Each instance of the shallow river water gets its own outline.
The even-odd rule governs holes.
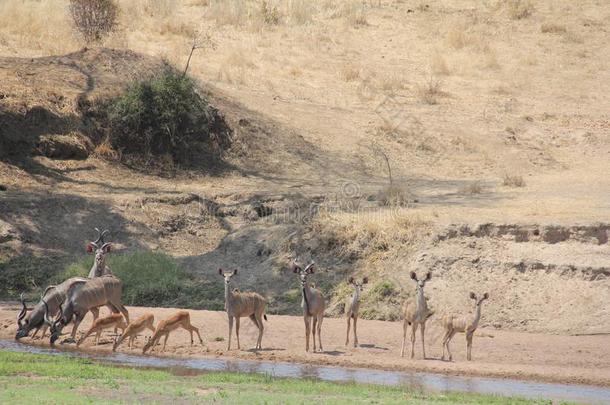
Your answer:
[[[192,375],[210,371],[261,373],[277,377],[304,378],[338,382],[351,382],[386,385],[400,385],[427,391],[455,391],[546,399],[587,403],[601,403],[610,404],[610,389],[590,386],[542,383],[509,379],[452,376],[432,373],[387,371],[367,369],[334,367],[305,364],[231,359],[193,358],[174,358],[136,355],[120,353],[104,354],[57,348],[46,348],[0,339],[0,349],[10,351],[59,355],[89,358],[102,362],[122,365],[164,369],[179,375]]]

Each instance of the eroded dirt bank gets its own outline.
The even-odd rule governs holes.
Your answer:
[[[200,328],[205,346],[189,346],[189,334],[180,330],[171,335],[166,352],[162,355],[185,357],[231,357],[255,360],[264,360],[416,371],[535,380],[553,382],[610,386],[610,356],[609,335],[575,336],[540,334],[482,329],[477,331],[473,348],[473,362],[465,361],[464,335],[457,335],[452,344],[454,363],[440,361],[442,332],[436,320],[429,322],[426,332],[427,360],[422,360],[421,343],[418,336],[414,361],[400,356],[402,325],[398,322],[359,320],[359,337],[361,348],[345,347],[345,320],[341,318],[325,318],[323,332],[324,353],[305,353],[304,348],[304,330],[302,318],[297,316],[269,315],[269,321],[265,323],[264,350],[256,352],[250,349],[254,346],[257,331],[249,320],[242,319],[241,334],[242,350],[226,351],[227,321],[225,312],[203,311],[191,311],[192,323]],[[17,306],[13,303],[1,303],[0,308],[0,338],[13,339],[16,328]],[[157,321],[170,315],[174,309],[129,307],[130,315],[135,318],[146,311],[153,311]],[[94,348],[94,338],[88,339],[81,347],[106,352],[111,351],[112,336],[109,331],[104,333],[99,346]],[[145,337],[139,336],[135,349],[129,349],[126,344],[118,350],[140,354]],[[29,337],[22,342],[40,345],[48,345],[48,339],[32,341]],[[79,330],[84,331],[89,327],[91,319],[88,315]]]

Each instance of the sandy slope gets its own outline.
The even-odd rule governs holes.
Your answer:
[[[453,374],[502,377],[605,386],[610,386],[610,348],[607,335],[587,336],[567,336],[484,330],[478,330],[475,339],[472,362],[465,362],[465,347],[463,335],[456,335],[453,346],[454,362],[450,363],[439,360],[441,353],[440,339],[442,331],[434,321],[429,322],[426,333],[427,360],[422,360],[419,336],[416,345],[415,359],[400,358],[400,349],[402,325],[397,322],[369,321],[363,320],[359,321],[359,338],[362,348],[344,347],[345,319],[329,318],[324,320],[323,334],[324,354],[304,352],[303,323],[301,317],[269,315],[263,342],[264,351],[255,352],[249,349],[254,345],[257,331],[250,321],[242,320],[242,350],[226,351],[227,322],[225,313],[209,311],[191,311],[192,323],[201,330],[207,349],[197,345],[190,348],[188,333],[181,331],[171,335],[165,355],[185,357],[234,357],[248,359],[351,366],[395,370],[422,371]],[[10,339],[14,336],[17,308],[15,304],[1,303],[0,308],[0,338]],[[131,307],[130,316],[134,317],[152,309],[158,320],[168,316],[175,310],[169,309]],[[95,349],[104,352],[111,351],[109,330],[103,335],[100,346]],[[48,341],[24,339],[22,342],[47,345]],[[79,330],[86,330],[90,322],[89,315]],[[83,347],[90,349],[94,343],[92,338],[84,343]],[[140,337],[136,345],[140,348],[145,340]],[[130,350],[126,345],[119,349],[126,352]],[[219,337],[225,337],[225,341],[214,341]],[[136,349],[133,353],[140,353],[140,349]]]

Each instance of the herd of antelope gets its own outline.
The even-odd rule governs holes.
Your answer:
[[[40,302],[30,309],[21,294],[22,309],[17,317],[18,328],[15,339],[20,340],[34,330],[33,339],[42,329],[42,340],[49,328],[51,346],[58,339],[66,325],[73,321],[71,337],[63,341],[74,343],[78,346],[91,335],[96,333],[96,345],[103,330],[113,328],[116,337],[118,328],[123,332],[114,340],[113,351],[127,338],[129,347],[135,347],[135,338],[147,329],[152,333],[142,350],[143,354],[152,349],[164,338],[162,352],[165,348],[170,332],[179,328],[189,331],[192,345],[194,332],[203,346],[203,341],[197,328],[191,324],[189,311],[181,310],[154,325],[154,314],[148,313],[130,322],[129,314],[122,302],[122,283],[106,264],[106,255],[111,249],[111,243],[103,241],[109,231],[96,229],[99,237],[87,245],[87,251],[96,255],[88,278],[78,277],[69,278],[60,284],[47,287],[43,293]],[[253,292],[241,292],[232,286],[232,278],[239,273],[237,269],[226,273],[220,268],[217,273],[225,280],[225,307],[228,317],[229,334],[227,350],[230,350],[234,322],[237,347],[241,349],[239,333],[241,317],[249,317],[259,331],[255,349],[262,349],[262,340],[264,329],[263,319],[268,320],[265,311],[267,302],[260,294]],[[301,284],[303,314],[305,325],[305,349],[309,352],[311,335],[314,352],[323,351],[321,335],[325,309],[325,298],[320,290],[309,284],[308,277],[315,272],[313,262],[304,267],[295,260],[292,265],[292,270],[298,277]],[[411,326],[411,346],[410,357],[413,359],[417,328],[420,328],[423,356],[425,360],[425,323],[435,312],[428,307],[424,291],[425,284],[431,279],[430,271],[420,280],[414,271],[409,276],[416,284],[416,296],[404,303],[403,337],[401,354],[404,358],[408,327]],[[467,346],[467,360],[471,360],[472,339],[480,319],[482,302],[489,297],[488,292],[479,297],[471,291],[470,297],[475,303],[474,314],[466,316],[445,315],[441,321],[445,332],[442,340],[443,360],[447,351],[449,362],[452,358],[449,343],[457,332],[465,333]],[[353,320],[353,346],[358,347],[357,326],[361,294],[368,281],[366,277],[359,281],[350,276],[348,282],[353,288],[353,293],[346,305],[347,330],[345,344],[349,345],[351,324]],[[76,341],[76,335],[79,325],[88,312],[92,313],[94,320],[90,328]],[[103,306],[109,307],[111,315],[100,318],[98,309]]]

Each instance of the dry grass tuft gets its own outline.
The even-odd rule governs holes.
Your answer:
[[[342,80],[346,82],[351,82],[355,81],[360,78],[361,73],[361,69],[360,68],[356,66],[351,64],[346,64],[348,65],[345,65],[341,68],[339,73]]]
[[[441,89],[441,82],[434,77],[430,77],[424,84],[418,85],[417,90],[417,95],[420,100],[426,104],[433,105],[438,104],[440,98],[445,94]]]
[[[406,184],[398,184],[394,183],[381,188],[377,194],[377,200],[380,206],[402,207],[406,207],[412,200],[413,202],[413,197],[408,188]]]
[[[103,142],[98,145],[94,150],[94,156],[105,160],[114,161],[119,161],[121,156],[119,152],[114,149],[109,139],[107,137]]]
[[[396,91],[405,89],[405,85],[403,77],[397,74],[393,73],[388,73],[383,75],[378,78],[377,83],[378,88],[383,91],[389,93],[393,93]]]
[[[504,0],[503,3],[504,7],[508,14],[510,18],[514,20],[518,20],[526,18],[533,14],[534,8],[533,3],[529,0]]]
[[[476,181],[469,183],[467,186],[463,187],[460,191],[464,194],[472,194],[470,195],[480,194],[484,191],[484,187],[480,181]]]
[[[509,187],[524,187],[526,184],[522,176],[518,175],[513,175],[505,174],[504,178],[503,179],[503,185]]]
[[[553,23],[545,23],[541,25],[541,32],[544,33],[548,33],[561,34],[566,32],[567,31],[565,26]]]
[[[355,0],[346,0],[345,2],[337,7],[331,15],[332,18],[341,18],[345,21],[347,25],[354,28],[358,28],[363,27],[368,25],[366,10],[364,4],[359,1]]]

